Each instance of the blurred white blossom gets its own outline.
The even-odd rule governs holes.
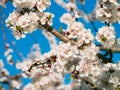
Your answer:
[[[109,48],[110,48],[114,46],[115,42],[115,34],[114,27],[112,26],[104,26],[100,28],[99,29],[96,36],[97,41],[99,42],[104,46],[102,47]]]
[[[100,18],[100,21],[105,22],[110,24],[116,22],[119,15],[119,9],[118,11],[119,5],[115,0],[99,0],[97,1],[96,10],[96,16],[99,20]]]

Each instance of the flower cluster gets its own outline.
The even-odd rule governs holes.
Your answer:
[[[15,89],[19,89],[20,88],[22,84],[20,80],[19,79],[19,75],[17,76],[18,75],[14,76],[10,76],[9,72],[5,67],[4,69],[4,64],[2,60],[0,60],[0,81],[1,83],[5,83],[11,86],[11,88]],[[4,90],[2,86],[1,85],[0,90]]]
[[[8,63],[12,65],[14,64],[13,59],[12,61],[12,56],[13,50],[11,49],[9,44],[7,44],[9,43],[5,44],[6,50],[4,54],[4,55],[6,58]]]
[[[78,46],[89,44],[92,42],[93,42],[94,38],[94,36],[92,34],[90,29],[88,29],[88,30],[84,28],[83,24],[79,22],[74,22],[68,26],[67,30],[64,31],[65,34],[69,39],[74,40],[76,41]]]
[[[32,83],[27,84],[23,89],[24,90],[30,90],[28,89],[35,90],[71,90],[73,88],[77,88],[77,87],[79,84],[75,82],[70,83],[72,84],[67,85],[63,84],[63,80],[64,78],[60,73],[50,72],[52,73],[48,73],[48,74],[37,79],[37,81]]]
[[[5,4],[5,0],[0,0],[0,6],[5,6],[6,2]]]
[[[119,79],[120,64],[114,64],[110,63],[106,64],[102,63],[102,60],[97,57],[97,53],[99,53],[99,48],[92,43],[86,46],[80,50],[75,46],[74,46],[69,43],[65,43],[61,42],[58,46],[54,48],[49,52],[44,54],[35,60],[29,59],[30,60],[25,60],[21,63],[17,63],[17,67],[23,71],[24,71],[23,76],[26,77],[27,76],[31,77],[34,82],[30,84],[30,87],[34,88],[36,90],[41,88],[45,88],[45,90],[48,90],[48,88],[45,86],[49,86],[49,89],[50,90],[53,90],[54,88],[66,88],[69,90],[70,90],[73,88],[75,88],[73,83],[76,83],[76,88],[80,88],[79,87],[83,90],[85,90],[82,88],[85,88],[90,89],[89,84],[86,84],[85,80],[84,82],[84,78],[86,78],[91,81],[95,84],[97,88],[101,89],[105,88],[106,90],[109,88],[119,88]],[[53,80],[57,78],[54,77],[57,77],[56,73],[61,75],[60,73],[64,74],[69,73],[71,73],[72,74],[71,79],[73,79],[73,81],[71,84],[67,85],[63,85],[63,80],[62,82],[59,75],[59,79],[57,79],[57,82],[56,81],[54,82]],[[103,82],[108,82],[109,86],[111,84],[115,84],[107,88],[108,85],[104,85]],[[23,89],[29,88],[29,84]],[[56,83],[57,83],[57,87],[56,84]],[[51,76],[52,74],[52,78]],[[116,80],[117,78],[117,82]],[[50,81],[50,85],[49,83]]]
[[[40,77],[42,78],[37,78],[37,81],[31,84],[26,85],[23,90],[30,90],[28,89],[35,90],[43,90],[41,89],[46,90],[54,90],[55,86],[57,89],[57,85],[58,87],[62,82],[63,78],[61,74],[53,72],[50,72],[52,73],[48,73],[47,75]]]
[[[96,45],[92,43],[93,44],[87,45],[89,46],[84,46],[84,49],[79,51],[81,52],[80,53],[81,59],[86,60],[88,62],[94,62],[91,60],[95,60],[98,59],[96,55],[98,55],[96,54],[100,52],[100,48],[96,46]]]
[[[41,18],[40,19],[41,24],[44,25],[46,24],[51,25],[53,24],[51,18],[55,17],[54,16],[54,15],[48,12],[45,12]]]
[[[110,48],[114,46],[115,42],[115,34],[114,27],[112,26],[104,26],[100,28],[98,29],[100,30],[98,30],[96,38],[98,42],[99,42],[104,46],[102,47],[109,48]]]
[[[33,12],[28,13],[30,14],[26,13],[23,15],[19,15],[21,14],[16,11],[12,12],[14,13],[11,13],[6,21],[7,22],[7,26],[10,26],[10,30],[11,28],[16,39],[19,39],[20,37],[24,38],[26,33],[30,33],[37,29],[38,23],[39,18],[37,14]]]
[[[100,51],[99,47],[96,46],[93,42],[94,38],[90,31],[85,29],[82,23],[78,22],[74,22],[69,25],[68,24],[67,30],[62,33],[69,38],[77,43],[77,45],[73,45],[70,43],[62,43],[64,42],[59,43],[59,45],[55,47],[49,52],[42,55],[38,58],[33,60],[29,58],[29,60],[26,60],[21,63],[17,63],[17,67],[23,71],[24,71],[24,76],[30,76],[36,83],[40,82],[39,83],[41,82],[36,80],[39,80],[37,79],[52,72],[63,73],[63,74],[67,73],[71,73],[72,75],[73,81],[76,80],[77,80],[76,84],[80,84],[76,87],[84,88],[88,88],[88,85],[82,85],[86,82],[84,82],[84,78],[86,78],[89,80],[94,80],[92,81],[98,88],[102,89],[101,88],[100,86],[104,84],[100,82],[106,82],[106,78],[110,77],[109,76],[109,70],[111,70],[111,67],[107,67],[106,64],[103,64],[101,59],[99,59],[97,55]],[[107,27],[103,27],[98,31],[98,35],[101,36],[101,35],[108,38],[107,40],[111,39],[114,35],[115,36],[114,32],[114,28],[111,26],[105,26]],[[109,82],[107,78],[107,82],[116,84],[115,85],[116,88],[119,82],[115,83],[111,81],[112,79],[109,80]],[[70,84],[70,87],[68,86],[65,87],[73,88]],[[101,40],[102,41],[101,37],[97,40]],[[33,84],[31,85],[35,88]],[[108,87],[102,86],[106,88]],[[108,45],[111,46],[111,44]],[[112,65],[111,62],[110,65]],[[80,76],[81,78],[81,79],[79,78]],[[108,29],[110,30],[105,30]],[[114,73],[110,74],[111,75]],[[42,87],[41,84],[40,86]],[[67,89],[70,90],[72,89]],[[104,43],[103,45],[105,45]],[[118,67],[117,65],[116,67]],[[104,31],[106,32],[103,32]],[[101,32],[103,33],[100,33]],[[105,44],[105,41],[104,42]],[[79,47],[81,48],[78,48]],[[90,87],[89,88],[90,90]]]
[[[48,12],[43,12],[49,5],[50,7],[50,3],[51,4],[49,0],[21,0],[23,1],[19,0],[14,0],[13,3],[13,5],[18,9],[14,11],[9,15],[9,16],[7,20],[6,19],[7,27],[8,25],[13,32],[13,36],[14,35],[16,39],[20,39],[21,37],[24,38],[25,36],[25,34],[30,33],[36,30],[37,29],[39,24],[43,25],[48,24],[48,25],[52,25],[52,19],[54,16],[54,15]]]
[[[32,62],[31,60],[25,60],[21,63],[17,63],[16,66],[17,69],[22,69],[20,70],[25,71],[29,70],[30,66],[31,68]]]
[[[116,22],[118,20],[119,20],[120,13],[119,10],[119,5],[116,0],[98,0],[96,8],[96,16],[99,20],[100,18],[100,21],[105,22],[109,24]]]
[[[13,4],[15,7],[19,9],[26,8],[32,9],[33,8],[38,8],[36,9],[40,11],[41,12],[42,12],[47,8],[45,7],[49,7],[51,4],[50,0],[13,0]]]
[[[0,74],[1,78],[0,76],[0,82],[3,82],[7,80],[7,77],[5,76],[9,76],[9,74],[8,70],[4,68],[4,64],[1,58],[0,60]]]
[[[63,15],[60,19],[61,22],[66,24],[69,25],[75,21],[75,17],[73,16],[69,13],[67,13],[63,14]]]
[[[72,20],[74,16],[74,20],[76,18],[80,18],[81,16],[85,19],[87,20],[86,15],[85,16],[84,12],[80,11],[77,7],[76,5],[77,5],[76,1],[74,0],[71,1],[66,3],[64,0],[56,0],[54,1],[62,7],[66,9],[69,13],[65,13],[63,16],[64,19],[65,17],[65,21],[70,22],[66,20],[68,19]],[[63,23],[65,23],[66,24],[63,19],[62,18]],[[68,14],[70,13],[73,15]],[[81,1],[85,2],[83,0]],[[71,17],[72,15],[72,19]],[[67,17],[68,16],[70,17]],[[67,22],[67,24],[68,24],[68,23]]]
[[[47,53],[44,55],[46,59],[47,58],[51,57],[51,55],[54,56],[52,55],[56,55],[56,63],[54,65],[54,70],[55,68],[57,72],[63,72],[67,73],[68,72],[72,72],[70,71],[74,69],[74,67],[72,65],[74,64],[71,62],[74,62],[74,59],[77,58],[77,54],[79,54],[78,50],[76,46],[71,46],[71,44],[69,43],[60,43],[59,46],[58,46],[52,50],[48,53]]]

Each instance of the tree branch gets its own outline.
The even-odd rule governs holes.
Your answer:
[[[96,88],[97,86],[96,85],[90,78],[86,77],[79,77],[91,85],[91,88]]]
[[[51,26],[47,25],[48,24],[42,25],[41,24],[39,25],[40,29],[41,29],[49,31],[50,33],[57,37],[62,41],[66,43],[69,42],[73,45],[77,45],[78,44],[74,41],[69,39],[65,36],[59,32]],[[113,52],[120,53],[120,48],[111,48],[112,53]],[[101,46],[100,47],[101,50],[106,50],[104,51],[108,50],[108,49]],[[78,48],[80,48],[79,46]]]
[[[112,48],[111,51],[113,52],[120,53],[120,48]],[[101,50],[105,50],[105,51],[110,49],[107,49],[101,46],[101,48],[100,46]]]
[[[57,37],[62,41],[66,43],[69,42],[74,45],[76,45],[76,42],[73,41],[69,39],[56,30],[52,27],[47,25],[39,25],[40,29],[43,29],[48,31],[52,34]]]

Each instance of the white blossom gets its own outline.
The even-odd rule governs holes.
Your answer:
[[[68,25],[72,24],[75,20],[75,17],[68,13],[64,13],[60,19],[61,22],[67,24]]]
[[[45,12],[44,14],[40,19],[41,24],[43,25],[47,24],[51,26],[52,24],[52,19],[54,16],[54,15],[48,12]]]
[[[6,0],[0,0],[0,6],[6,7]]]
[[[35,86],[32,84],[30,83],[26,85],[23,89],[24,90],[36,90]]]
[[[118,16],[117,17],[118,13],[117,15],[118,11],[118,6],[119,6],[117,2],[114,0],[98,0],[96,8],[96,17],[102,21],[103,22],[105,22],[110,24],[115,22],[116,21]]]
[[[20,62],[16,64],[16,66],[17,68],[23,70],[21,71],[25,71],[29,70],[30,66],[31,68],[32,62],[31,60],[24,60],[21,64]]]
[[[27,4],[27,0],[14,0],[13,3],[14,6],[20,8],[22,8],[27,7],[26,2]]]
[[[28,14],[29,13],[25,13],[25,14],[20,16],[20,14],[16,11],[15,11],[11,14],[10,15],[6,21],[8,27],[9,25],[12,31],[13,31],[13,35],[18,39],[21,37],[24,38],[26,33],[30,33],[36,30],[37,29],[39,17],[38,16],[35,12],[31,12]]]
[[[92,60],[96,60],[97,58],[97,56],[96,55],[100,52],[99,47],[98,47],[93,44],[90,45],[86,47],[82,50],[80,50],[80,54],[82,59],[88,59],[88,62],[92,62]]]
[[[3,72],[5,76],[8,76],[9,74],[8,70],[4,68],[1,70],[2,74]]]
[[[72,89],[71,85],[61,85],[56,88],[59,90],[71,90]]]
[[[14,0],[13,3],[13,5],[19,9],[28,8],[32,9],[33,8],[36,6],[39,11],[42,12],[44,11],[42,10],[44,10],[51,5],[51,4],[50,0]]]
[[[19,89],[21,86],[21,82],[20,82],[16,80],[12,80],[11,82],[12,86],[13,87],[17,89]]]
[[[92,34],[90,29],[86,30],[82,24],[83,23],[77,22],[72,22],[74,23],[70,24],[65,32],[65,33],[67,36],[69,38],[73,40],[77,41],[78,46],[80,46],[84,44],[90,44],[92,41],[93,43],[94,37]],[[68,34],[67,35],[67,33],[68,33]]]
[[[51,4],[50,0],[37,0],[37,6],[36,4],[37,9],[41,12],[44,12],[42,11],[46,9],[46,7],[47,7],[51,5]]]
[[[112,26],[104,26],[100,28],[98,29],[100,30],[98,30],[96,38],[98,42],[99,42],[104,46],[102,47],[109,48],[113,47],[113,46],[115,42],[115,34],[114,27]]]
[[[1,70],[4,66],[4,64],[2,60],[0,58],[0,68]]]
[[[72,3],[70,2],[66,4],[66,9],[69,11],[73,10],[74,12],[77,8],[75,4],[76,3]]]

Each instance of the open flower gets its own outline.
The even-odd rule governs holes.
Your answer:
[[[115,34],[114,27],[112,26],[104,26],[100,28],[99,29],[96,36],[97,41],[101,43],[105,48],[109,48],[113,47],[113,46],[115,42]]]

